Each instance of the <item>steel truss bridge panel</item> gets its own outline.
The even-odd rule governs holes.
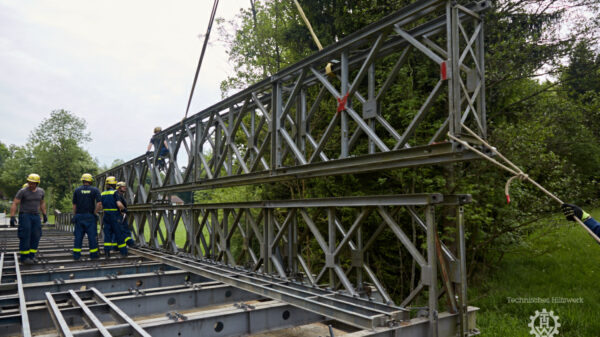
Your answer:
[[[97,176],[96,180],[101,186],[107,176],[112,175],[128,184],[130,202],[145,203],[155,199],[150,194],[270,182],[286,179],[304,178],[451,162],[474,159],[476,155],[456,144],[442,141],[446,132],[461,137],[461,123],[468,123],[484,138],[486,133],[483,33],[483,20],[480,13],[489,7],[488,1],[476,2],[463,6],[449,1],[421,0],[349,36],[317,53],[157,134],[161,141],[166,141],[170,149],[163,172],[157,165],[159,151],[138,157]],[[395,110],[396,102],[390,102],[390,92],[400,77],[403,67],[412,53],[421,55],[410,62],[427,63],[439,77],[433,81],[428,95],[423,95],[420,107],[415,107],[412,116],[398,116]],[[333,60],[335,76],[327,76],[322,69]],[[439,126],[437,132],[429,134],[419,127],[423,124]]]
[[[397,324],[408,319],[409,313],[404,307],[410,304],[422,290],[428,289],[430,319],[436,324],[437,309],[438,279],[442,280],[443,290],[455,311],[462,310],[465,323],[468,310],[462,294],[466,294],[463,223],[463,205],[471,202],[471,195],[445,195],[433,193],[427,194],[372,196],[187,205],[139,204],[130,206],[128,214],[135,239],[143,246],[134,250],[136,255],[231,285],[258,295],[285,302],[322,316],[363,328],[375,328]],[[377,240],[385,232],[396,237],[404,249],[415,261],[420,271],[420,282],[398,307],[394,304],[385,286],[364,258],[367,253],[377,253]],[[454,251],[445,245],[437,235],[435,208],[456,208],[458,250]],[[414,242],[406,234],[405,224],[412,221],[417,224],[417,229],[425,235],[422,242]],[[185,231],[186,241],[183,245],[176,245],[175,235],[179,227]],[[306,262],[318,255],[325,263],[320,270]],[[303,251],[310,246],[313,254],[308,257]],[[372,284],[376,296],[367,295]],[[149,233],[150,241],[146,241],[144,233]],[[438,276],[438,262],[443,267]],[[460,300],[456,302],[455,291]]]
[[[18,275],[25,275],[40,272],[27,266],[14,265],[15,253],[1,253],[0,258],[0,288],[5,292],[0,295],[0,328],[4,336],[122,336],[126,335],[145,336],[170,336],[174,334],[185,337],[198,335],[214,337],[248,335],[325,321],[325,317],[282,302],[269,300],[260,295],[217,281],[213,281],[185,270],[177,269],[175,263],[166,271],[162,269],[163,264],[155,264],[154,273],[138,273],[132,269],[125,273],[96,277],[85,276],[84,270],[96,270],[94,265],[79,265],[79,272],[67,281],[56,278],[49,282],[25,282],[19,277],[8,283],[4,270],[16,268]],[[343,335],[354,336],[422,336],[428,322],[420,318],[402,320],[402,325],[387,326],[364,330],[346,328]],[[392,307],[332,292],[329,301],[343,304],[345,308],[349,308],[349,298],[356,303],[364,302],[361,312],[368,310],[379,311]],[[456,336],[458,315],[442,313],[439,318],[439,337]],[[283,284],[279,279],[265,275],[257,275],[262,284],[272,284],[273,289]],[[144,255],[179,257],[175,255],[149,249],[143,247]],[[316,297],[327,298],[326,292],[310,286],[305,287]],[[10,240],[17,232],[0,230],[0,238]],[[229,268],[232,272],[222,274],[229,277],[241,270],[217,264],[209,264],[221,268]],[[123,291],[123,283],[130,284],[127,280],[138,281],[128,289]],[[470,308],[467,313],[470,320],[474,320],[475,308]],[[53,232],[47,240],[55,240],[57,232]],[[295,291],[300,291],[304,288],[295,285]],[[145,260],[144,256],[136,255],[136,259]],[[43,235],[41,243],[48,243]],[[63,251],[63,258],[71,254]],[[30,322],[25,328],[24,321]],[[197,266],[196,261],[189,265]]]

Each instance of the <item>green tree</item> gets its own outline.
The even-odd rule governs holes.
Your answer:
[[[51,186],[53,191],[52,200],[54,205],[61,205],[62,210],[67,210],[63,199],[68,198],[82,173],[96,174],[98,170],[98,165],[81,145],[91,141],[90,134],[87,130],[85,120],[65,110],[56,110],[51,113],[49,118],[43,120],[30,134],[27,146],[31,151],[35,159],[32,164],[32,169],[41,175],[44,186]]]
[[[12,199],[16,193],[26,181],[27,175],[32,172],[33,156],[31,152],[27,148],[14,145],[10,145],[8,148],[8,152],[7,157],[3,160],[3,164],[0,171],[0,190],[7,198]]]

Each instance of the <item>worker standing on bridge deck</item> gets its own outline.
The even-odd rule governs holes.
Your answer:
[[[18,232],[20,256],[21,263],[26,264],[31,264],[35,262],[35,256],[42,233],[40,217],[40,210],[43,217],[43,222],[47,223],[47,217],[44,197],[45,193],[43,189],[38,186],[40,182],[40,175],[31,173],[27,178],[28,184],[28,188],[19,190],[16,195],[11,206],[10,213],[11,218],[10,221],[11,226],[15,226],[16,222],[15,213],[19,205],[19,223]]]
[[[103,217],[104,233],[104,249],[106,258],[110,258],[110,253],[113,243],[111,242],[114,235],[118,248],[122,256],[127,256],[127,248],[124,242],[124,238],[120,230],[120,222],[119,224],[120,213],[125,207],[117,197],[117,192],[115,188],[117,183],[116,178],[112,176],[106,177],[105,185],[108,186],[107,190],[101,193],[101,200],[104,213]]]
[[[90,259],[99,259],[97,236],[97,214],[102,205],[100,191],[95,187],[91,186],[93,179],[91,174],[86,173],[81,176],[82,185],[74,191],[72,200],[74,216],[72,220],[75,224],[74,237],[73,259],[78,261],[81,256],[83,238],[87,233],[89,245]]]
[[[154,134],[150,141],[150,142],[147,148],[147,153],[150,154],[150,151],[153,145],[158,155],[157,164],[160,170],[165,170],[165,156],[169,153],[168,146],[166,140],[161,141],[159,136],[157,134],[163,129],[160,127],[154,127]]]
[[[120,221],[120,229],[122,234],[124,238],[124,242],[125,242],[127,246],[134,246],[134,241],[131,235],[131,232],[129,228],[127,215],[127,204],[125,196],[127,189],[126,183],[121,181],[117,183],[117,197],[120,202],[124,205],[124,209],[121,211],[121,215],[119,219]]]
[[[593,232],[598,236],[600,236],[600,223],[593,218],[586,212],[576,205],[572,204],[565,204],[567,203],[561,205],[562,210],[566,217],[570,221],[575,221],[574,217],[578,218]]]

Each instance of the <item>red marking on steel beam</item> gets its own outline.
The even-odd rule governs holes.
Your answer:
[[[447,74],[447,66],[446,61],[443,61],[440,65],[441,78],[442,80],[446,80],[448,79]]]
[[[337,98],[338,104],[337,111],[338,113],[345,110],[346,109],[346,105],[348,97],[348,92],[346,95],[341,98]]]

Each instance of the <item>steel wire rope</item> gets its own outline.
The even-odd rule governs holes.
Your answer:
[[[219,2],[219,0],[215,0],[213,4],[208,26],[203,45],[197,66],[193,82],[188,101],[186,110],[185,115],[181,122],[182,124],[187,117],[191,103],[197,80],[201,67],[207,46],[210,34]]]
[[[517,166],[500,153],[497,149],[489,144],[473,131],[462,123],[461,125],[463,129],[465,129],[468,133],[479,141],[505,162],[509,167],[503,164],[478,150],[471,145],[469,143],[454,136],[449,133],[447,134],[449,138],[461,144],[470,150],[499,167],[514,175],[507,182],[505,185],[505,193],[507,198],[507,202],[510,202],[509,190],[511,182],[515,179],[519,179],[524,181],[528,181],[561,205],[565,203],[555,195],[546,189],[526,174]],[[573,216],[577,223],[583,227],[588,233],[591,236],[600,244],[600,238],[577,217]]]

